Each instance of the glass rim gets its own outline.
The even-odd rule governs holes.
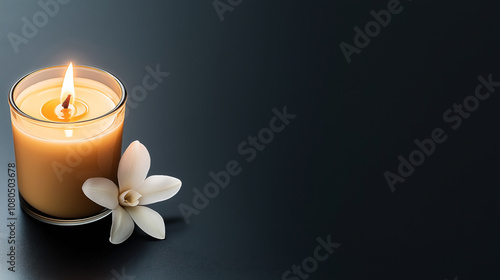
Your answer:
[[[30,76],[42,71],[44,71],[59,68],[68,68],[64,65],[60,65],[58,66],[53,66],[35,70],[23,76],[18,80],[14,84],[11,88],[9,92],[9,103],[10,107],[14,109],[17,113],[24,117],[34,121],[44,123],[58,125],[79,124],[91,123],[95,121],[106,117],[114,113],[124,106],[127,96],[126,89],[121,81],[114,75],[109,72],[96,67],[83,65],[75,65],[74,68],[85,68],[91,70],[96,70],[102,73],[111,77],[119,86],[122,93],[119,101],[112,110],[109,111],[104,114],[91,119],[71,122],[64,122],[45,120],[37,118],[27,114],[20,109],[17,105],[14,99],[14,92],[17,86],[24,80]]]

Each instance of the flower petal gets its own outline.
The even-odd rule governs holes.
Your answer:
[[[145,205],[165,200],[170,198],[176,194],[180,190],[182,183],[179,179],[174,177],[162,175],[154,175],[147,178],[139,187],[135,188],[142,196],[139,200],[139,205]]]
[[[150,167],[150,156],[148,151],[145,146],[136,140],[130,144],[122,156],[119,163],[118,172],[118,178],[120,193],[133,188],[140,186],[144,181],[146,177]]]
[[[165,226],[164,221],[160,214],[153,210],[147,207],[143,206],[137,206],[135,207],[126,207],[126,209],[134,221],[143,231],[149,235],[158,239],[165,239]]]
[[[96,203],[104,207],[111,209],[115,209],[118,205],[118,188],[115,183],[106,178],[98,177],[88,179],[83,183],[82,189],[85,195],[90,199]]]
[[[134,227],[134,223],[130,215],[125,209],[119,206],[112,211],[112,224],[110,234],[110,242],[114,244],[119,244],[123,242],[131,236],[133,232]]]

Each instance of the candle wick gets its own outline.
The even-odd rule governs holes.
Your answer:
[[[71,99],[71,94],[68,94],[66,98],[62,104],[62,106],[65,110],[66,109],[69,107],[70,97]]]

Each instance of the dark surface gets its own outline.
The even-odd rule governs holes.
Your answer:
[[[313,3],[301,1],[244,1],[220,20],[211,1],[71,1],[60,9],[16,54],[8,38],[9,31],[20,35],[24,16],[29,19],[42,8],[33,1],[4,1],[0,2],[0,89],[5,93],[2,111],[0,140],[4,171],[14,158],[7,92],[16,79],[33,70],[69,62],[99,67],[119,76],[129,91],[142,83],[146,67],[160,65],[160,69],[171,74],[132,109],[125,121],[123,148],[138,138],[152,154],[151,174],[167,174],[183,180],[182,190],[172,199],[151,206],[165,218],[167,235],[164,241],[153,240],[136,227],[134,235],[122,245],[109,244],[110,216],[89,226],[57,227],[34,221],[18,208],[16,214],[16,272],[8,271],[8,227],[0,227],[0,279],[119,279],[122,271],[132,279],[282,279],[284,273],[313,255],[319,238],[342,244],[324,261],[320,261],[307,279],[497,279],[499,250],[497,217],[499,213],[498,160],[500,154],[498,125],[500,100],[495,91],[454,130],[442,114],[474,93],[480,76],[500,82],[498,3],[483,1],[468,2],[402,1],[388,24],[348,63],[339,46],[342,41],[353,46],[356,26],[362,28],[374,18],[369,11],[385,9],[395,1],[352,1]],[[187,224],[178,208],[181,203],[192,206],[193,188],[201,189],[212,180],[208,173],[222,171],[230,160],[236,160],[243,170]],[[417,147],[413,140],[429,138],[435,128],[441,128],[447,137],[404,182],[395,184],[393,193],[383,175],[386,170],[397,174],[399,154],[406,158]],[[238,145],[268,126],[274,109],[282,110],[285,105],[288,112],[298,116],[251,160],[238,150]],[[0,178],[0,219],[7,225],[7,171]]]

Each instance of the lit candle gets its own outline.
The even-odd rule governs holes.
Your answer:
[[[31,215],[46,222],[66,224],[87,222],[94,217],[103,217],[103,208],[88,199],[81,190],[83,182],[90,177],[105,177],[116,181],[117,168],[121,152],[121,144],[126,95],[125,89],[119,80],[107,72],[92,67],[75,66],[71,64],[67,67],[55,67],[39,70],[24,77],[13,86],[10,96],[11,113],[18,178],[19,193],[24,200],[24,209]]]

